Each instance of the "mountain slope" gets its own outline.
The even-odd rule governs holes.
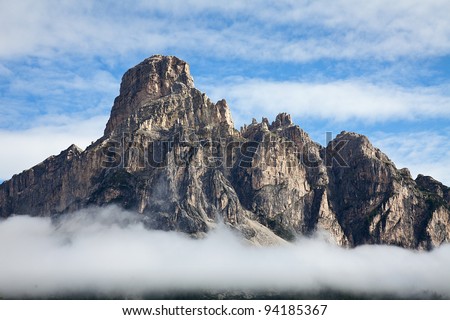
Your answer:
[[[46,216],[68,213],[89,206],[114,204],[143,214],[148,227],[165,230],[179,230],[199,237],[222,221],[244,235],[252,243],[264,245],[292,240],[298,234],[311,234],[319,229],[326,230],[337,243],[344,246],[382,243],[411,248],[432,248],[450,240],[450,189],[429,177],[420,176],[414,181],[407,169],[398,170],[390,159],[360,134],[342,132],[324,148],[317,144],[285,114],[279,114],[271,124],[264,118],[236,131],[225,99],[214,103],[203,93],[196,89],[187,63],[175,57],[154,55],[127,71],[123,77],[119,95],[115,100],[103,137],[83,151],[74,146],[17,175],[0,185],[0,217],[6,218],[14,214]]]

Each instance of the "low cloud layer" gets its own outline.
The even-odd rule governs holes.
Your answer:
[[[408,297],[434,293],[444,297],[450,297],[450,246],[446,245],[431,252],[415,252],[394,247],[378,246],[364,246],[353,249],[342,249],[319,239],[299,239],[296,243],[282,247],[253,247],[243,242],[241,238],[225,227],[219,227],[204,239],[196,240],[175,232],[149,231],[144,228],[139,215],[123,211],[114,207],[81,211],[54,223],[48,218],[34,218],[26,216],[16,216],[0,222],[0,297],[30,297],[68,295],[88,292],[106,296],[110,294],[137,297],[154,291],[191,290],[264,290],[310,292],[321,290],[334,290],[360,294],[394,294]]]

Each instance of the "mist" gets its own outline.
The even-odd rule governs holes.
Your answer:
[[[148,230],[144,228],[141,215],[124,211],[116,207],[86,209],[53,221],[49,218],[22,216],[14,216],[0,222],[0,298],[53,297],[87,293],[94,293],[104,297],[115,296],[138,298],[152,292],[168,292],[180,290],[232,290],[281,292],[285,291],[308,292],[331,290],[369,295],[386,294],[402,297],[416,297],[426,294],[434,294],[446,298],[450,297],[450,245],[444,245],[430,252],[421,252],[386,246],[361,246],[354,249],[341,248],[326,241],[324,237],[300,238],[294,243],[283,246],[261,247],[251,246],[229,228],[220,224],[203,239],[194,239],[182,233]]]

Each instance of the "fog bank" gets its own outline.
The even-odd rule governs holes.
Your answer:
[[[43,297],[91,292],[102,295],[117,295],[137,297],[149,292],[180,290],[236,290],[301,291],[336,290],[360,294],[392,294],[406,296],[434,293],[450,298],[450,244],[430,252],[419,252],[385,246],[362,246],[355,249],[344,249],[328,243],[320,238],[302,238],[290,246],[261,248],[249,246],[225,226],[220,226],[204,239],[197,240],[176,232],[150,231],[145,229],[138,214],[123,211],[115,207],[82,210],[53,223],[50,219],[24,216],[16,216],[0,222],[0,297]]]

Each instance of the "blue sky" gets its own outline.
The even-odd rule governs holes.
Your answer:
[[[229,103],[237,127],[266,115],[271,120],[280,112],[291,112],[295,122],[311,134],[317,142],[325,144],[325,132],[354,131],[365,134],[400,167],[409,167],[414,175],[421,173],[433,176],[449,185],[450,129],[450,6],[449,0],[405,1],[373,0],[367,3],[354,0],[316,1],[299,0],[271,1],[240,1],[232,0],[217,2],[199,0],[151,1],[110,1],[0,0],[0,180],[4,180],[75,143],[82,147],[101,136],[123,73],[147,57],[157,53],[177,56],[189,62],[197,87],[214,100],[225,98]]]

